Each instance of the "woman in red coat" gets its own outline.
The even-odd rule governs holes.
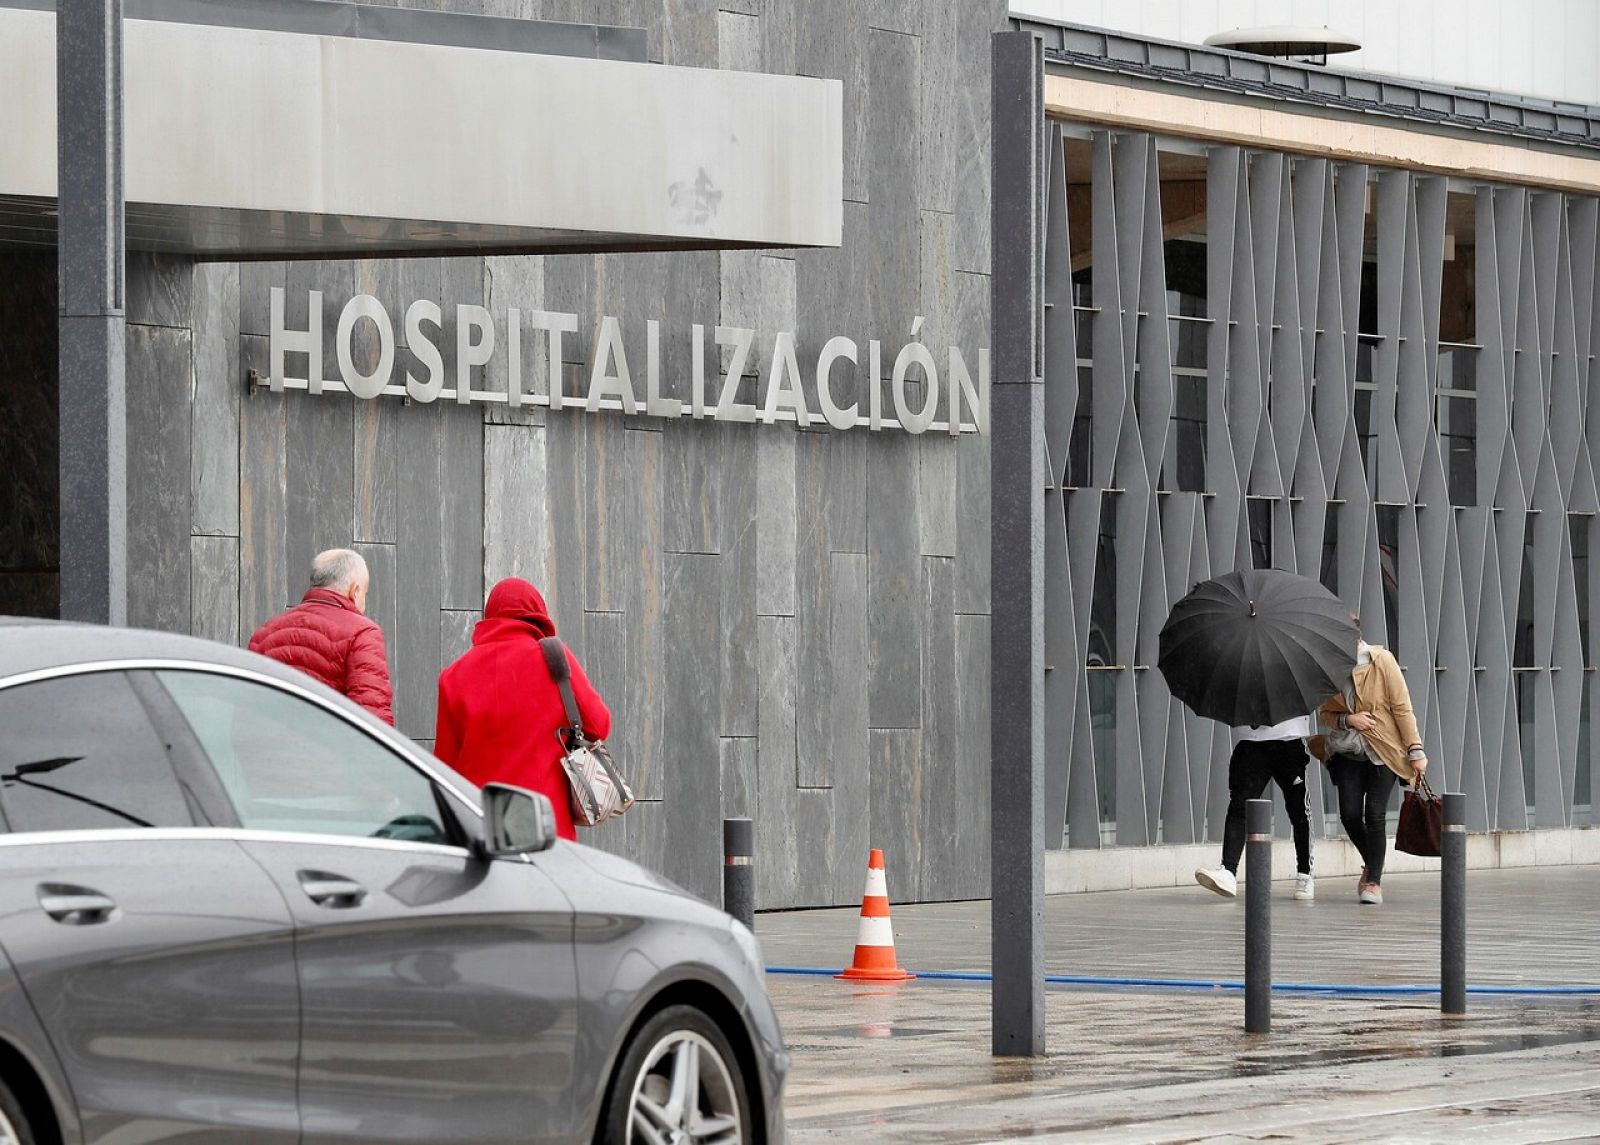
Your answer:
[[[439,683],[435,754],[478,787],[500,781],[545,794],[553,804],[560,837],[575,840],[567,780],[561,764],[563,750],[557,734],[567,723],[560,693],[551,676],[538,640],[557,633],[540,592],[524,579],[508,578],[495,585],[486,602],[483,619],[473,629],[472,648],[442,672]],[[572,687],[587,737],[604,740],[611,732],[611,715],[569,648]]]

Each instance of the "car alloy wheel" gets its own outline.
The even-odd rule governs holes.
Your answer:
[[[11,1088],[3,1082],[0,1082],[0,1145],[34,1145],[35,1139],[21,1105]]]
[[[631,1087],[626,1145],[742,1145],[745,1141],[741,1095],[733,1070],[713,1041],[693,1030],[677,1029],[664,1033],[649,1050]]]

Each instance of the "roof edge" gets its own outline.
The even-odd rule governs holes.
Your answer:
[[[644,28],[554,22],[423,10],[381,7],[344,0],[124,0],[124,19],[239,28],[268,31],[382,40],[641,63],[648,62],[648,37]],[[0,7],[55,12],[57,0],[0,0]]]
[[[1440,127],[1459,128],[1600,151],[1600,107],[1446,85],[1373,73],[1306,64],[1218,48],[1136,35],[1111,29],[1013,15],[1012,27],[1038,35],[1044,44],[1045,62],[1184,86],[1297,103],[1360,114],[1373,114]]]

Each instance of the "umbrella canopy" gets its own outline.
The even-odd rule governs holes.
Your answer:
[[[1236,726],[1264,726],[1307,714],[1342,688],[1354,664],[1359,632],[1349,617],[1349,609],[1317,581],[1280,570],[1251,569],[1232,572],[1199,584],[1173,607],[1160,634],[1158,665],[1173,695],[1197,714]]]

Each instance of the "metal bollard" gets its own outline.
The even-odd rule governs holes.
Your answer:
[[[1258,799],[1247,802],[1245,965],[1246,1032],[1269,1033],[1271,1024],[1271,903],[1272,804],[1270,800]]]
[[[750,818],[732,818],[723,820],[724,859],[723,884],[724,910],[733,917],[753,929],[754,911],[753,825]]]
[[[1465,797],[1463,793],[1444,793],[1443,798],[1443,828],[1441,843],[1441,1013],[1448,1015],[1463,1015],[1466,1011],[1466,850]]]

